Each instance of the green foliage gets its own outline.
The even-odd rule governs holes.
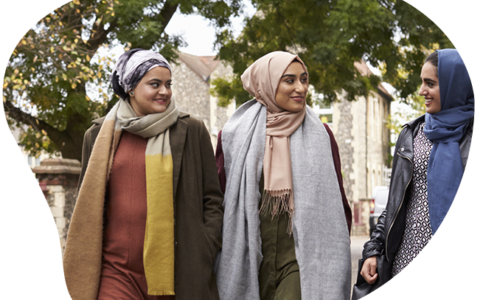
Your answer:
[[[216,44],[219,49],[219,57],[232,64],[235,77],[229,82],[224,82],[216,87],[214,93],[222,99],[221,105],[229,104],[226,99],[236,98],[238,104],[245,100],[241,94],[237,96],[233,92],[239,90],[239,77],[249,65],[262,56],[270,52],[280,50],[297,53],[307,65],[310,77],[310,84],[314,86],[316,92],[323,94],[325,100],[331,102],[337,100],[337,94],[342,90],[346,91],[348,100],[352,100],[376,88],[381,79],[389,83],[399,91],[398,95],[401,101],[408,101],[417,89],[420,82],[419,78],[421,67],[429,49],[453,47],[450,41],[438,27],[421,13],[403,1],[383,0],[251,0],[259,12],[247,22],[240,38],[234,39],[230,31],[226,30],[218,34]],[[382,78],[372,75],[364,76],[354,67],[354,63],[363,60],[383,71]]]
[[[417,94],[410,96],[407,104],[403,108],[401,107],[394,113],[389,115],[387,119],[386,127],[389,129],[391,134],[393,135],[392,140],[389,144],[389,148],[395,147],[398,137],[403,128],[404,124],[417,118],[426,113],[426,108],[424,104],[424,98]],[[389,151],[387,160],[385,165],[391,166],[392,160],[393,162],[393,157]]]
[[[37,157],[41,154],[41,150],[43,150],[53,154],[59,154],[58,150],[55,144],[52,143],[46,134],[46,132],[39,132],[30,127],[25,130],[20,138],[21,140],[21,144],[25,146],[25,151],[29,152],[30,156]]]
[[[101,49],[107,50],[116,44],[124,45],[125,49],[134,48],[152,49],[160,52],[169,60],[176,59],[176,49],[185,43],[181,36],[169,36],[163,31],[176,11],[187,14],[199,14],[209,19],[217,29],[229,24],[229,16],[238,14],[242,9],[240,0],[165,0],[161,1],[141,0],[73,0],[52,12],[39,21],[20,41],[10,59],[3,84],[3,101],[9,124],[23,128],[22,123],[29,126],[20,142],[34,155],[43,150],[52,153],[59,150],[63,157],[81,159],[83,136],[86,129],[91,126],[91,120],[105,115],[118,100],[117,96],[109,97],[112,93],[109,82],[114,57],[97,55]],[[87,90],[99,95],[94,99],[90,99],[87,95]]]
[[[422,115],[426,113],[426,108],[424,104],[424,100],[423,97],[417,94],[418,95],[411,96],[413,100],[409,102],[409,109],[400,109],[396,112],[388,116],[386,127],[390,129],[392,134],[398,137],[398,136],[403,128],[403,125],[407,122],[413,120]],[[395,143],[392,143],[391,146],[395,146]]]
[[[231,99],[236,99],[239,103],[243,103],[253,98],[248,92],[244,90],[241,82],[237,76],[230,81],[224,78],[217,78],[212,81],[211,84],[214,88],[211,88],[210,91],[211,95],[218,98],[217,105],[225,107],[230,103]]]

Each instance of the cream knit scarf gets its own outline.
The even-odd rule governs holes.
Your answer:
[[[174,223],[173,200],[173,165],[168,128],[177,122],[179,112],[172,97],[170,104],[165,112],[138,117],[128,102],[120,100],[107,115],[95,142],[83,182],[78,197],[70,225],[64,257],[64,268],[66,281],[71,297],[76,300],[81,299],[96,300],[97,296],[101,272],[102,248],[103,228],[102,230],[105,192],[116,149],[120,141],[121,131],[125,130],[145,138],[149,138],[145,154],[147,201],[147,217],[144,247],[144,265],[148,288],[148,294],[153,295],[174,295]]]

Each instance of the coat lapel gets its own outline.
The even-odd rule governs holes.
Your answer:
[[[180,172],[181,165],[184,147],[187,133],[188,123],[188,114],[180,113],[179,119],[175,125],[170,128],[170,141],[172,154],[173,164],[173,194],[175,200],[176,198],[176,194]]]

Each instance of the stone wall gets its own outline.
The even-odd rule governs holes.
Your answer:
[[[369,202],[374,186],[383,185],[382,175],[389,152],[389,137],[386,121],[390,112],[388,100],[381,97],[376,93],[372,92],[368,97],[360,97],[355,101],[350,102],[344,99],[344,95],[340,95],[341,100],[333,105],[333,131],[339,147],[345,191],[351,206],[359,216],[354,216],[353,234],[367,234],[369,229]]]
[[[389,105],[388,101],[376,94],[372,94],[370,98],[369,109],[368,113],[370,117],[368,119],[367,149],[368,151],[368,163],[367,167],[368,171],[369,183],[367,197],[371,197],[373,191],[373,187],[384,185],[383,176],[383,172],[386,167],[386,164],[389,152],[389,131],[386,125],[387,119],[388,117]]]
[[[210,133],[212,144],[215,150],[218,132],[222,129],[224,125],[235,110],[235,105],[234,101],[227,107],[220,107],[217,105],[218,99],[210,95],[210,82],[216,78],[222,77],[227,77],[232,75],[232,68],[221,62],[217,65],[206,81],[197,74],[182,61],[178,59],[178,64],[172,64],[172,79],[173,81],[172,90],[176,103],[180,110],[186,112],[195,117],[203,121]]]
[[[343,180],[344,187],[347,199],[351,201],[354,199],[355,176],[354,175],[354,149],[353,144],[356,140],[352,132],[354,126],[353,121],[353,116],[351,112],[352,103],[346,100],[342,100],[339,102],[334,104],[334,108],[333,132],[339,148],[339,153],[341,161]]]
[[[218,100],[216,97],[210,96],[211,106],[212,110],[211,111],[212,118],[211,124],[212,132],[212,143],[215,149],[216,148],[217,140],[217,135],[215,134],[222,130],[223,127],[228,120],[233,114],[236,108],[235,100],[234,102],[233,98],[231,102],[227,107],[222,107],[218,106]],[[212,73],[210,78],[210,82],[217,78],[229,78],[233,75],[233,70],[231,66],[220,62]]]
[[[356,179],[356,183],[354,197],[355,202],[368,197],[368,193],[367,189],[368,185],[367,172],[367,164],[368,159],[367,155],[369,148],[367,140],[368,122],[368,106],[369,98],[359,97],[359,99],[353,103],[351,113],[353,117],[355,126],[352,129],[352,135],[356,136],[353,144],[354,150],[354,176]]]
[[[209,131],[211,130],[210,121],[210,102],[209,83],[205,81],[188,67],[185,63],[178,59],[178,64],[171,64],[172,74],[172,93],[178,107],[181,111],[188,113],[192,116],[203,121]]]
[[[49,159],[44,159],[41,164],[33,169],[48,203],[57,227],[58,232],[62,249],[64,249],[71,219],[77,196],[77,187],[81,166],[77,160],[57,158],[51,158]]]

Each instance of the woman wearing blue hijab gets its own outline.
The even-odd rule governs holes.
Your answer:
[[[439,227],[450,207],[460,184],[469,152],[472,134],[474,111],[474,98],[473,89],[465,66],[456,49],[444,49],[432,53],[426,60],[421,72],[422,84],[419,93],[425,98],[426,114],[406,124],[397,141],[393,163],[388,203],[386,209],[379,218],[370,240],[364,245],[363,256],[360,262],[360,274],[357,285],[364,280],[369,284],[374,284],[379,277],[378,273],[386,274],[380,281],[385,282],[397,274],[411,262],[425,246]],[[382,260],[382,269],[377,273],[377,258]]]

